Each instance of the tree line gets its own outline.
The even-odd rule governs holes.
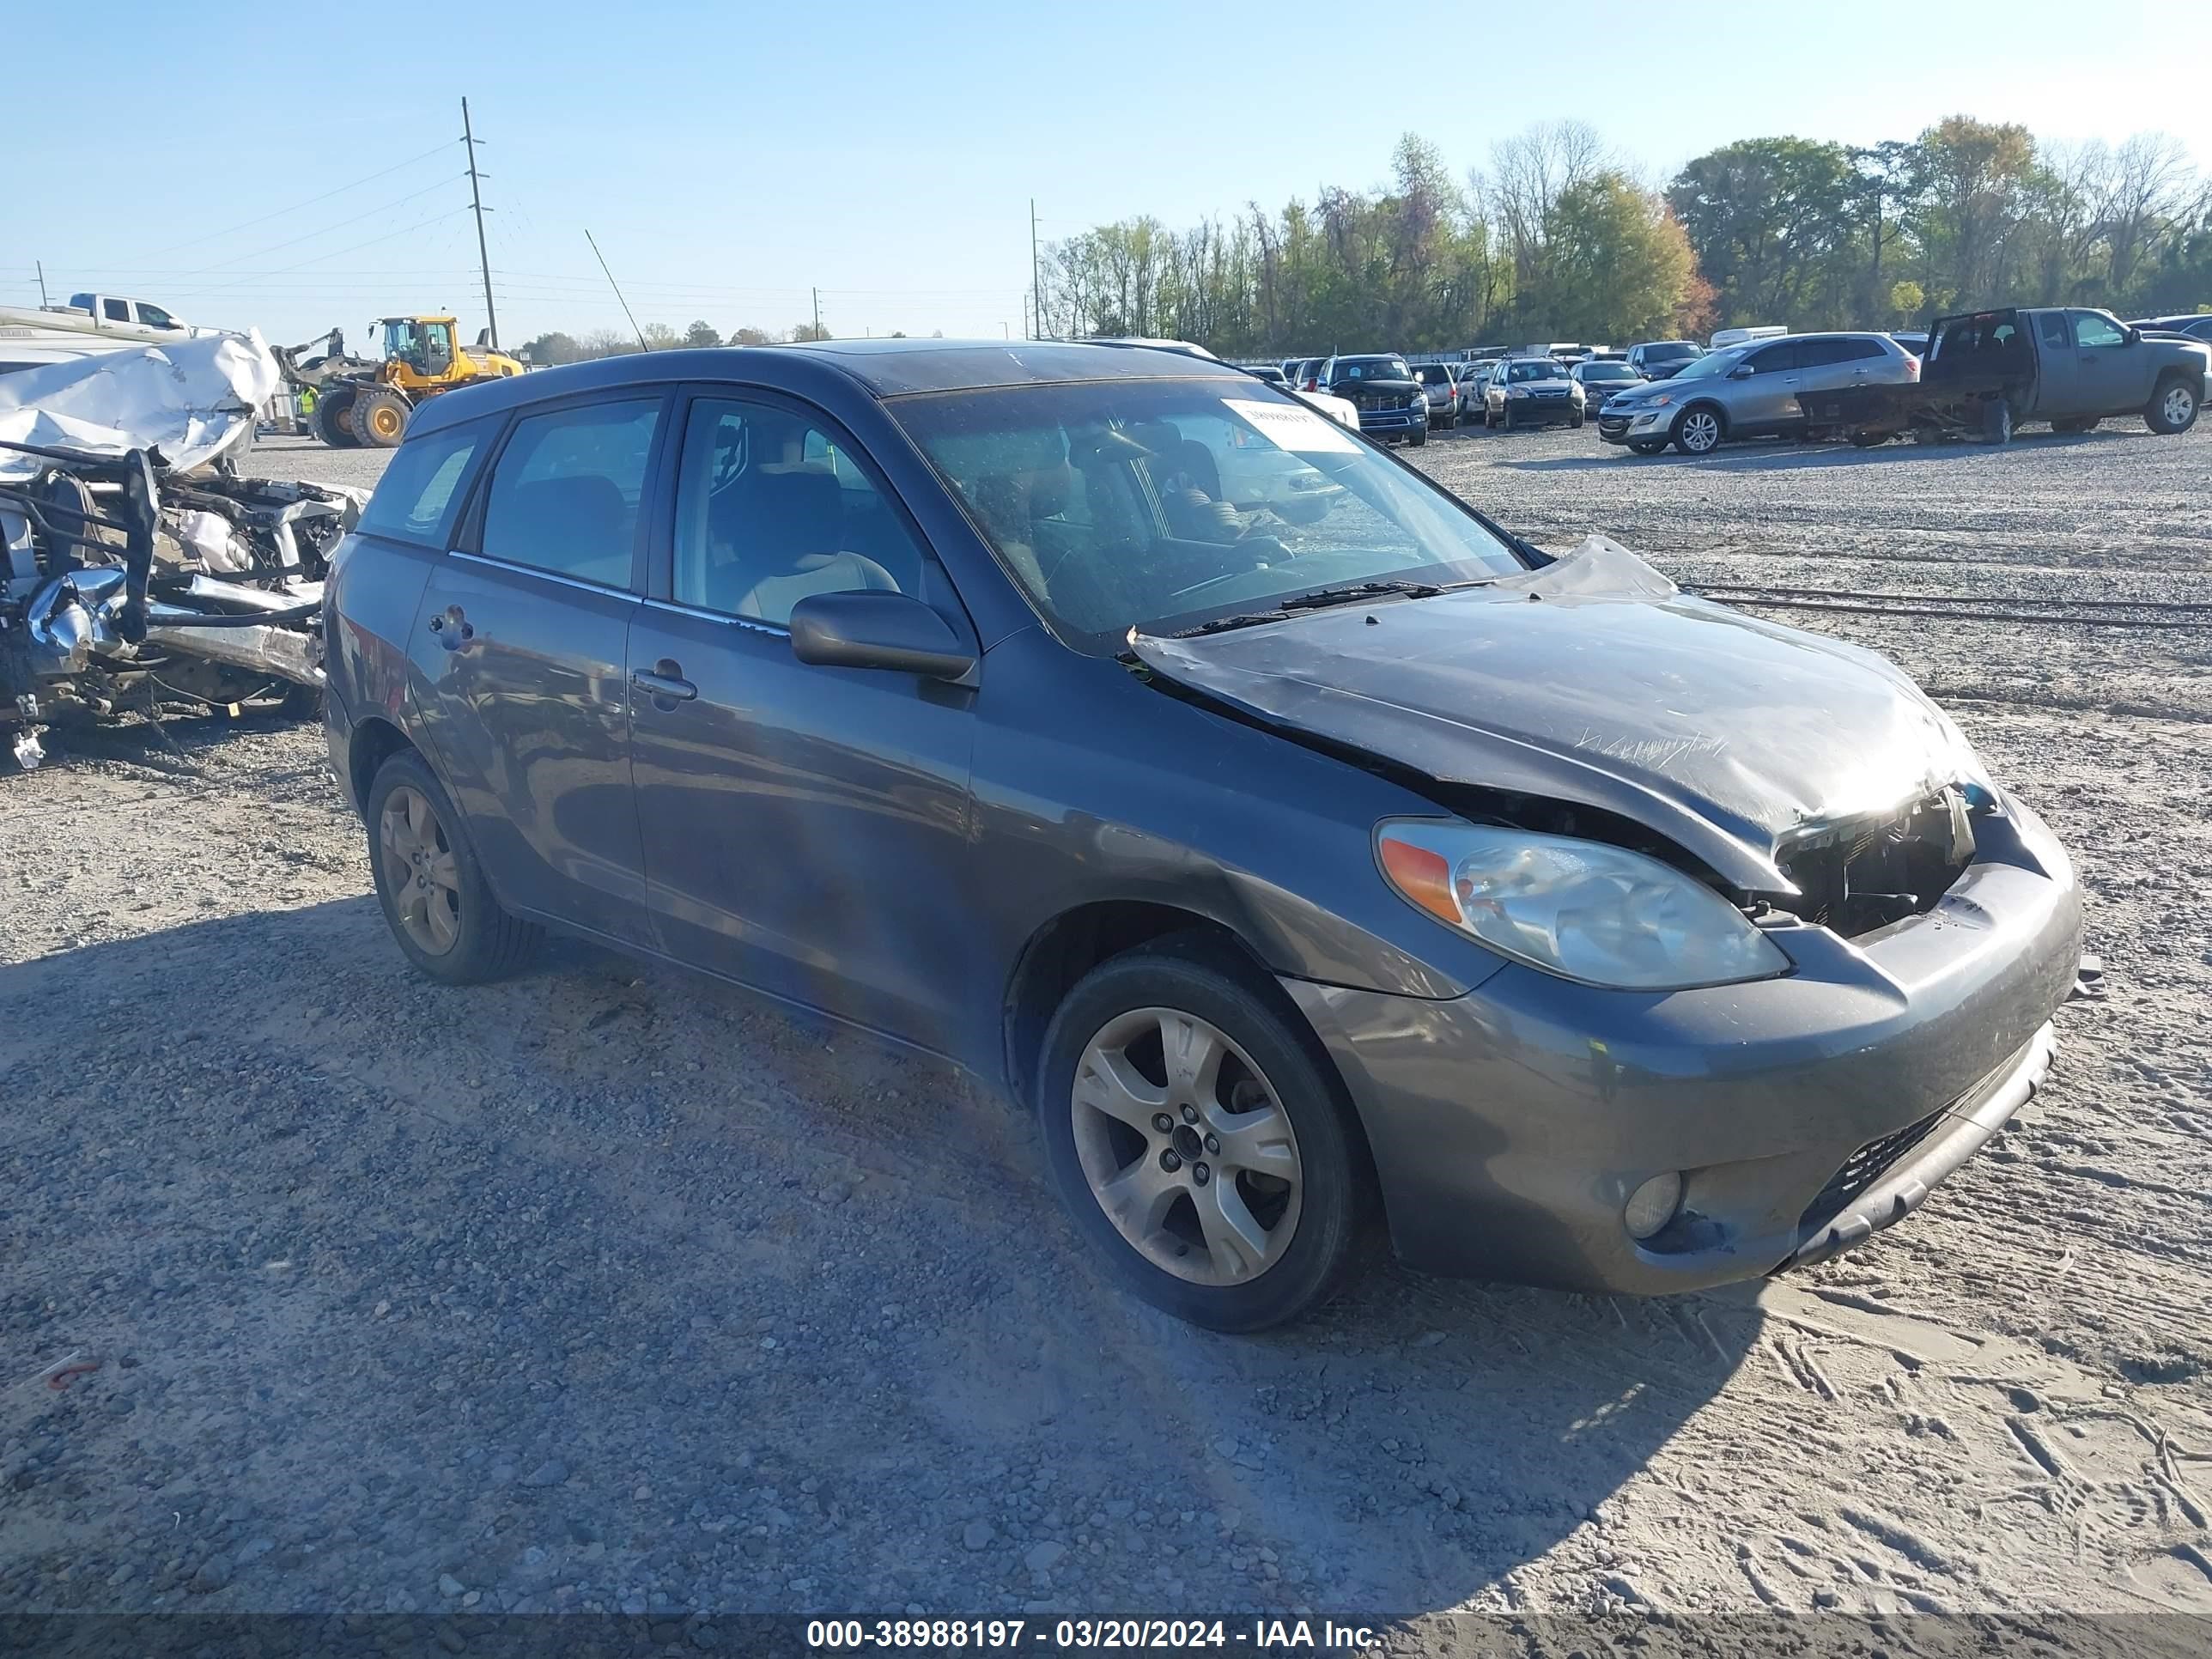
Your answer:
[[[1364,191],[1331,186],[1272,214],[1254,202],[1240,215],[1174,231],[1151,216],[1101,226],[1048,247],[1041,283],[1041,332],[1060,336],[1139,335],[1192,339],[1225,356],[1273,356],[1336,349],[1441,350],[1542,338],[1625,343],[1743,325],[1898,329],[1950,310],[1999,303],[2097,305],[2129,315],[2193,311],[2212,301],[2212,183],[2197,176],[2179,143],[2160,134],[2069,147],[2039,141],[2025,127],[1952,116],[1911,139],[1859,147],[1792,137],[1743,139],[1696,157],[1662,186],[1642,182],[1587,125],[1546,123],[1494,146],[1488,165],[1455,179],[1434,145],[1410,133],[1395,149],[1389,184]]]
[[[645,351],[739,345],[762,345],[829,338],[829,331],[806,321],[783,331],[770,331],[750,325],[736,328],[726,337],[708,321],[699,319],[680,331],[665,324],[649,323],[632,332],[605,329],[574,335],[558,331],[541,334],[520,348],[525,361],[543,368]]]

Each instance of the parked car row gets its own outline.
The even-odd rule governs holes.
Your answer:
[[[1926,399],[1878,399],[1882,422],[1854,423],[1843,418],[1860,387],[1912,386],[1941,332],[1838,331],[1798,334],[1780,325],[1753,325],[1718,330],[1704,348],[1690,339],[1644,342],[1624,351],[1564,341],[1485,349],[1468,361],[1410,364],[1395,353],[1289,360],[1279,374],[1292,390],[1348,398],[1357,407],[1359,429],[1387,438],[1424,443],[1430,427],[1448,429],[1480,416],[1486,430],[1561,424],[1579,428],[1594,418],[1601,439],[1644,455],[1673,447],[1687,455],[1705,455],[1728,441],[1826,432],[1867,442],[1893,434],[1899,409],[1909,416]],[[1986,313],[2018,320],[2016,349],[2044,353],[2028,380],[1975,394],[1965,415],[1939,398],[1913,430],[2002,419],[2007,436],[2014,420],[2050,419],[2063,431],[2085,430],[2104,417],[2156,409],[2154,430],[2186,430],[2212,384],[2172,356],[2212,343],[2212,313],[2153,318],[2124,325],[2107,313],[2080,309]]]

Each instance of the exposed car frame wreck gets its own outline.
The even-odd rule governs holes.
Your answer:
[[[242,477],[236,463],[252,437],[258,409],[278,383],[278,367],[258,335],[219,336],[26,370],[0,385],[0,736],[26,769],[44,758],[40,732],[54,719],[111,714],[133,696],[231,708],[267,701],[310,710],[321,694],[320,589],[336,542],[357,520],[367,495],[356,489]]]
[[[40,464],[27,481],[0,483],[0,736],[26,770],[42,761],[41,732],[54,720],[112,714],[134,696],[225,708],[271,701],[311,710],[323,686],[320,599],[331,550],[359,515],[359,492],[324,486],[242,477],[226,465],[211,477],[181,477],[154,451],[133,449],[119,458],[0,441],[0,453]]]

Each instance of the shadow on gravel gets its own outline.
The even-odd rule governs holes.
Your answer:
[[[1031,1128],[945,1068],[758,1008],[738,994],[575,946],[509,984],[453,991],[408,975],[368,898],[211,921],[0,969],[0,1326],[16,1382],[0,1391],[0,1606],[438,1610],[473,1591],[482,1609],[955,1610],[1319,1610],[1403,1615],[1500,1599],[1504,1577],[1570,1539],[1729,1380],[1759,1334],[1759,1310],[1726,1297],[1624,1302],[1433,1281],[1382,1267],[1312,1324],[1257,1340],[1195,1333],[1121,1296],[1078,1247],[1047,1188]],[[1602,1532],[1589,1531],[1559,1559],[1602,1582]],[[76,1352],[100,1368],[52,1391],[37,1370]]]
[[[1574,471],[1630,465],[1727,472],[1768,472],[1940,461],[1988,452],[1990,447],[1976,442],[1935,443],[1894,442],[1863,450],[1840,444],[1730,447],[1704,457],[1687,457],[1671,453],[1644,458],[1619,448],[1589,455],[1501,461],[1501,465],[1531,471]],[[2119,430],[2075,434],[2026,433],[2015,438],[2011,447],[2065,448],[2126,441],[2128,434]]]

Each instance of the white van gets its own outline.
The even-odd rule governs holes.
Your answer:
[[[1784,337],[1792,332],[1789,328],[1779,325],[1756,325],[1723,329],[1717,331],[1710,338],[1709,349],[1716,351],[1759,340]]]

